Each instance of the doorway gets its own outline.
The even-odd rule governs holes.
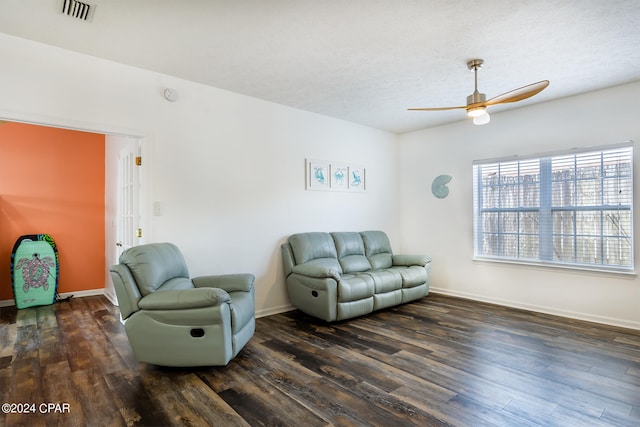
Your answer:
[[[120,236],[127,234],[122,228],[127,225],[133,227],[133,238],[129,238],[126,245],[133,245],[142,243],[143,237],[137,238],[137,230],[142,229],[145,217],[143,213],[144,175],[142,166],[138,166],[134,173],[128,172],[129,182],[125,185],[121,166],[124,162],[123,157],[128,156],[132,157],[134,162],[141,158],[146,145],[144,137],[113,132],[103,129],[80,128],[59,123],[34,122],[29,120],[16,119],[4,114],[0,117],[0,123],[4,121],[49,128],[85,132],[104,136],[104,162],[105,166],[104,187],[104,221],[105,241],[104,256],[104,280],[92,280],[90,285],[83,288],[79,285],[79,291],[74,288],[69,289],[68,285],[61,290],[63,294],[70,293],[76,296],[82,296],[100,294],[104,293],[112,302],[117,303],[109,272],[109,267],[118,262],[119,252],[125,243]],[[126,200],[128,203],[126,210],[128,218],[127,223],[122,221],[124,209],[121,204]],[[121,194],[126,187],[129,191],[126,199]],[[145,230],[144,237],[148,237],[148,230]],[[122,246],[117,246],[118,242],[122,242]]]

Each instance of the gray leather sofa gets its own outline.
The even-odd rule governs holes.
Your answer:
[[[110,271],[128,339],[138,361],[158,365],[179,367],[225,365],[241,350],[253,335],[255,330],[254,277],[250,274],[233,274],[190,278],[183,255],[177,247],[170,243],[154,243],[132,247],[123,252],[117,265],[111,267]]]
[[[317,232],[294,234],[281,247],[288,294],[293,305],[305,313],[329,322],[342,320],[366,314],[377,310],[422,298],[428,294],[429,288],[430,258],[424,255],[394,255],[387,235],[381,231],[364,231],[362,232],[335,232],[331,233]]]

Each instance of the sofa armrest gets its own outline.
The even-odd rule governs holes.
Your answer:
[[[146,296],[141,299],[138,304],[139,308],[145,310],[177,310],[198,308],[211,307],[230,302],[231,299],[228,293],[222,289],[214,288],[195,288],[193,289],[175,291],[171,290],[163,291],[157,291]]]
[[[413,266],[411,265],[424,266],[431,262],[431,258],[425,255],[393,255],[392,262],[393,266]]]
[[[242,274],[213,275],[207,276],[202,276],[191,279],[196,288],[219,288],[229,292],[239,291],[250,292],[253,288],[255,277],[253,274],[242,273]]]
[[[328,262],[324,263],[314,262],[310,262],[303,264],[296,265],[292,268],[292,272],[300,275],[315,278],[332,278],[336,280],[340,279],[342,272],[336,260],[336,263]]]

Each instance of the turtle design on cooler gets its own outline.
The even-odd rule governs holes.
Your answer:
[[[48,280],[50,268],[55,266],[53,259],[48,256],[41,259],[38,253],[33,253],[31,259],[25,258],[19,259],[15,269],[22,269],[22,276],[25,283],[23,289],[26,294],[29,288],[38,288],[43,287],[45,291],[49,288]]]

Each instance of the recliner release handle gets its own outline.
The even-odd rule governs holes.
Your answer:
[[[200,338],[204,336],[205,334],[205,333],[204,329],[200,328],[195,328],[190,330],[190,335],[195,338]]]

